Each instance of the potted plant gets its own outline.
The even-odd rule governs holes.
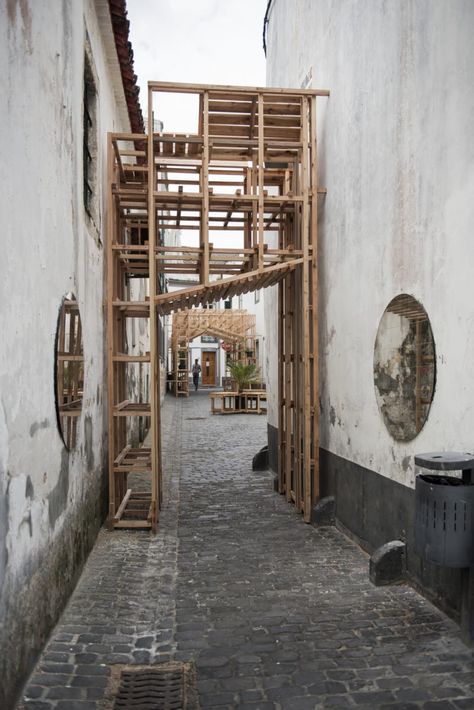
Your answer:
[[[235,383],[239,393],[246,389],[250,384],[258,379],[259,375],[258,367],[253,363],[245,363],[237,361],[238,362],[232,362],[227,365],[231,376]],[[238,408],[242,408],[245,404],[241,401],[245,398],[238,397]]]

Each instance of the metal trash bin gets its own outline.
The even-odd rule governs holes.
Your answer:
[[[470,482],[472,468],[474,468],[474,457],[470,454],[460,454],[451,452],[423,454],[415,456],[415,464],[421,467],[440,471],[463,470],[463,479],[441,474],[421,474],[416,477],[415,498],[415,550],[424,559],[437,565],[460,568],[474,566],[474,484]]]
[[[473,522],[474,500],[474,484],[463,485],[462,481],[452,476],[420,474],[416,479],[415,500],[415,550],[423,558],[435,564],[448,567],[469,567],[474,565],[474,531]]]
[[[442,472],[458,470],[462,470],[462,479],[448,474],[421,474],[416,477],[415,498],[415,550],[424,559],[434,564],[454,568],[461,568],[461,629],[463,640],[470,645],[474,643],[474,455],[455,452],[434,453],[415,455],[415,464],[421,467]]]

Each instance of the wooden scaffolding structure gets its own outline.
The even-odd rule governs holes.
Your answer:
[[[278,284],[279,322],[279,489],[310,520],[312,506],[319,494],[318,459],[317,210],[318,194],[326,191],[317,185],[316,97],[329,95],[328,91],[176,84],[149,82],[148,87],[148,134],[109,134],[109,206],[107,263],[108,369],[110,464],[110,525],[156,528],[161,498],[160,382],[159,317]],[[192,134],[154,132],[153,116],[159,114],[159,98],[162,93],[192,95],[196,98],[196,130]],[[150,396],[147,402],[131,402],[127,394],[127,364],[138,360],[149,366]],[[127,319],[145,318],[150,335],[148,352],[137,354],[127,351]],[[150,447],[134,449],[127,440],[126,418],[148,416],[150,425]],[[177,274],[196,275],[196,284],[169,294],[164,287],[166,276]],[[146,473],[151,479],[150,492],[135,496],[130,481],[134,472]],[[130,285],[133,279],[147,279],[148,287],[146,298],[134,299]],[[226,247],[214,245],[210,238],[213,230],[226,235]],[[169,236],[180,232],[190,237],[185,247]]]
[[[255,362],[256,318],[254,314],[249,314],[246,310],[193,308],[178,312],[173,314],[171,343],[173,359],[173,378],[172,382],[173,390],[176,396],[182,395],[189,396],[189,344],[191,340],[204,334],[216,337],[223,340],[232,347],[232,355],[242,361],[250,361]]]

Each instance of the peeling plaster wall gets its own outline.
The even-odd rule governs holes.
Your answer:
[[[256,333],[256,337],[259,343],[259,350],[256,364],[259,368],[261,381],[266,382],[267,365],[266,346],[266,333],[265,310],[264,306],[266,289],[261,289],[257,292],[250,292],[242,295],[242,308],[250,313],[255,315]],[[238,300],[234,298],[234,302]]]
[[[105,239],[105,187],[100,187],[98,198],[101,209],[99,232],[90,232],[83,205],[83,76],[85,44],[87,35],[98,85],[99,182],[104,183],[106,162],[106,130],[130,130],[123,120],[125,102],[118,107],[118,66],[109,65],[112,28],[98,23],[98,14],[108,12],[106,0],[88,1],[73,0],[36,2],[8,0],[0,5],[0,49],[2,108],[2,130],[0,137],[2,200],[2,251],[0,289],[0,331],[2,335],[0,351],[0,707],[8,709],[71,591],[103,518],[105,493],[104,344],[103,301],[103,246]],[[85,363],[84,399],[75,449],[69,453],[65,449],[56,426],[54,374],[54,348],[57,319],[62,297],[71,290],[77,296],[82,320]]]
[[[321,445],[324,449],[408,487],[414,487],[413,454],[438,449],[473,450],[474,314],[471,297],[474,251],[472,232],[474,221],[474,88],[473,2],[463,0],[446,3],[427,0],[403,0],[399,2],[273,0],[268,26],[267,85],[298,88],[312,70],[312,87],[331,89],[330,99],[318,98],[319,183],[328,188],[327,196],[319,201]],[[399,293],[411,294],[424,305],[431,323],[437,357],[437,384],[427,422],[418,436],[408,443],[394,441],[386,429],[376,404],[373,376],[374,345],[379,322],[389,301]],[[269,415],[270,424],[277,425],[274,402]]]

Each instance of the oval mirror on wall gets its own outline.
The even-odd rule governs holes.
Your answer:
[[[410,295],[402,294],[393,299],[386,308],[379,325],[374,350],[374,380],[377,403],[388,431],[398,441],[410,441],[419,433],[427,420],[434,392],[436,376],[435,345],[429,319],[422,305]]]
[[[56,336],[55,354],[56,388],[56,408],[58,427],[66,448],[70,450],[75,447],[77,432],[77,422],[82,410],[84,379],[84,364],[82,338],[82,327],[78,304],[74,294],[70,293],[63,298],[59,314]]]

